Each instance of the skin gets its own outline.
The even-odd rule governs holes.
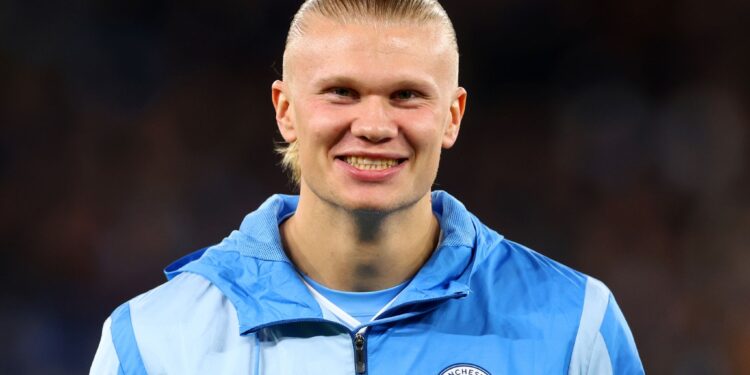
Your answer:
[[[312,14],[306,22],[305,34],[288,45],[285,54],[285,80],[272,83],[272,97],[280,132],[287,142],[298,141],[301,171],[300,198],[297,212],[280,226],[284,248],[299,270],[322,284],[334,289],[352,291],[371,291],[391,287],[411,278],[427,260],[438,242],[439,226],[431,208],[430,191],[437,173],[441,150],[452,147],[457,138],[466,102],[466,91],[457,85],[457,52],[438,24],[416,25],[383,25],[374,21],[345,24]],[[348,156],[366,156],[401,160],[400,164],[385,177],[375,172],[375,178],[364,178],[343,160]]]

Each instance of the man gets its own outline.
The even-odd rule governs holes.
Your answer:
[[[458,85],[458,53],[454,31],[444,10],[435,0],[306,0],[292,22],[284,55],[284,77],[271,86],[279,131],[289,146],[283,149],[284,162],[299,183],[300,196],[274,196],[245,218],[240,228],[219,244],[185,257],[167,268],[167,283],[120,306],[105,323],[102,340],[90,372],[97,374],[495,374],[637,374],[643,371],[630,331],[610,292],[601,283],[508,240],[488,228],[447,193],[429,191],[436,176],[441,150],[450,148],[457,139],[468,93]]]

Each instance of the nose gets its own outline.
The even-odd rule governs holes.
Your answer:
[[[398,126],[389,114],[388,105],[382,98],[376,97],[363,99],[359,106],[360,111],[358,115],[352,123],[351,128],[352,134],[359,138],[365,139],[374,143],[379,143],[396,137],[398,133]]]

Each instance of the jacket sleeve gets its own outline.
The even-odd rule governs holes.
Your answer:
[[[109,318],[104,322],[101,339],[89,372],[90,375],[114,375],[118,374],[120,366],[119,360],[112,340],[111,329],[111,318]]]
[[[599,331],[597,343],[592,353],[592,365],[596,364],[602,361],[608,361],[611,368],[611,373],[616,374],[643,374],[644,370],[631,332],[623,315],[612,294],[609,294],[608,303]],[[591,368],[589,373],[594,374],[599,374],[596,368]]]
[[[140,352],[133,328],[131,317],[130,303],[127,302],[117,308],[107,320],[104,325],[101,342],[91,367],[90,374],[110,374],[143,375],[147,374]]]
[[[635,375],[644,374],[644,370],[631,332],[620,309],[608,288],[602,282],[590,277],[587,282],[583,306],[577,334],[574,345],[568,375]]]

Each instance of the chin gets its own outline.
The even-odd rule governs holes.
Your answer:
[[[366,204],[356,204],[347,206],[346,209],[354,213],[367,214],[386,214],[397,211],[402,208],[400,205],[392,204],[391,205],[379,204],[368,203]]]
[[[347,197],[342,205],[346,210],[365,214],[369,213],[374,214],[387,214],[409,208],[415,205],[422,197],[411,196],[405,197],[394,197],[390,194],[386,194],[382,199],[373,199],[372,193],[364,196],[356,197]]]
[[[423,194],[414,194],[414,187],[407,188],[392,186],[379,186],[335,185],[318,184],[313,180],[311,184],[303,179],[301,192],[307,191],[318,200],[328,205],[348,212],[357,213],[387,214],[410,208],[431,192],[427,188]]]

